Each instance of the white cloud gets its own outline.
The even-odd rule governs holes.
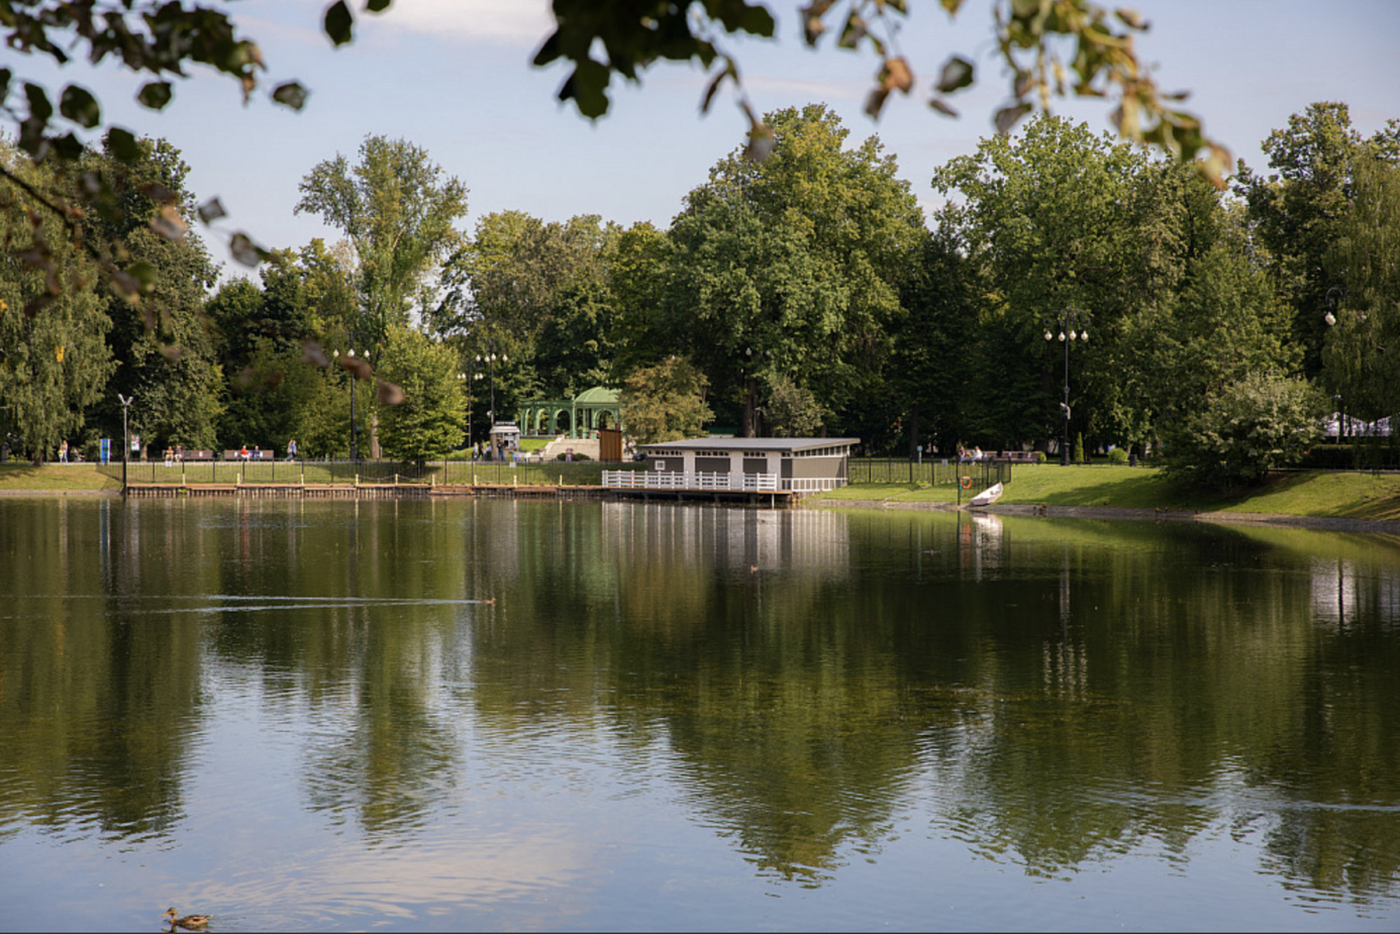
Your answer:
[[[367,17],[407,31],[440,37],[513,44],[534,48],[552,31],[554,22],[547,0],[396,0],[386,12],[376,17]]]

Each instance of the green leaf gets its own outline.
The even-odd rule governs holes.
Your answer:
[[[64,117],[85,128],[91,129],[100,122],[100,108],[95,98],[86,90],[76,85],[69,85],[63,89],[60,101],[60,112]]]
[[[1119,8],[1114,12],[1118,19],[1131,29],[1139,31],[1144,31],[1149,28],[1149,24],[1143,20],[1140,14],[1133,10],[1128,8]]]
[[[324,17],[323,26],[326,35],[331,38],[335,46],[346,44],[352,41],[353,16],[344,0],[338,0],[327,9]]]
[[[972,63],[959,56],[952,56],[943,66],[936,88],[942,94],[951,93],[974,83],[974,67]]]
[[[284,83],[276,87],[272,94],[272,99],[276,102],[297,111],[302,109],[308,96],[307,90],[298,82],[293,81]]]
[[[41,86],[26,82],[24,86],[29,105],[29,110],[32,117],[46,123],[52,115],[53,110],[45,92]]]
[[[202,222],[207,225],[227,215],[227,213],[219,199],[214,197],[198,206],[198,213]]]
[[[67,133],[50,141],[53,151],[62,159],[69,161],[74,161],[81,157],[85,150],[84,144],[71,133]]]
[[[367,0],[366,7],[366,11],[373,13],[380,13],[386,10],[390,7],[392,0]]]
[[[231,254],[236,261],[243,265],[254,268],[268,256],[268,252],[254,243],[246,234],[239,232],[232,236],[229,246]]]
[[[574,71],[559,92],[559,99],[564,100],[572,98],[581,114],[592,119],[602,116],[607,112],[609,103],[605,91],[609,83],[610,71],[606,66],[591,59],[586,59],[578,63]]]
[[[997,111],[994,120],[998,134],[1006,134],[1018,122],[1034,108],[1028,103],[1006,107]]]
[[[172,97],[172,87],[170,82],[148,82],[141,89],[137,96],[138,102],[148,109],[161,110],[169,103]]]
[[[123,162],[132,162],[138,160],[142,154],[134,134],[127,130],[117,127],[113,127],[107,133],[107,143],[113,154],[117,159]]]

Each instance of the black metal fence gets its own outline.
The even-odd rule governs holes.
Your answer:
[[[1008,461],[984,459],[978,462],[960,464],[950,460],[946,465],[942,460],[926,459],[922,463],[912,460],[890,458],[882,459],[875,458],[859,459],[852,458],[848,464],[848,483],[870,483],[923,484],[931,486],[953,486],[962,477],[970,477],[973,485],[979,490],[998,482],[1005,484],[1011,482],[1011,465]]]
[[[126,477],[130,483],[219,484],[292,484],[413,483],[527,485],[601,485],[601,470],[645,469],[644,463],[550,462],[512,464],[507,461],[434,461],[421,465],[386,460],[336,461],[295,461],[252,460],[246,461],[163,461],[132,462],[126,465]],[[98,467],[103,474],[121,481],[124,464],[115,462]]]

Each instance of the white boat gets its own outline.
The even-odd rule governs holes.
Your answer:
[[[999,482],[994,484],[972,498],[969,504],[972,507],[986,506],[996,501],[1003,493],[1003,484]]]

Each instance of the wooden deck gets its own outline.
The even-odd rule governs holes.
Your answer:
[[[349,484],[157,483],[129,483],[125,495],[135,498],[231,498],[236,497],[270,499],[383,499],[462,498],[528,500],[683,502],[739,505],[769,508],[792,508],[800,503],[801,495],[790,491],[752,491],[697,489],[620,489],[589,485],[433,484],[411,483],[382,484],[370,483]]]

